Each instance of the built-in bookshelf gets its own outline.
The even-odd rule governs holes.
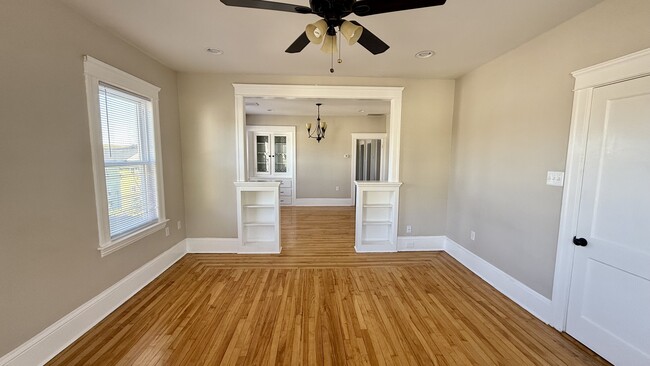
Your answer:
[[[279,253],[281,249],[280,245],[279,208],[279,182],[236,182],[238,206],[238,232],[241,243],[240,248],[240,252],[249,253]]]
[[[357,252],[392,252],[397,250],[397,223],[399,192],[400,183],[384,182],[360,182],[355,182],[357,191],[356,210],[356,229],[355,248]]]

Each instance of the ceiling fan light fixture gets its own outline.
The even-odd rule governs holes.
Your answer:
[[[321,50],[324,53],[333,54],[337,52],[338,52],[337,42],[336,40],[336,36],[332,36],[328,35],[324,37],[323,47],[322,45]]]
[[[323,40],[326,35],[328,26],[325,20],[322,19],[314,23],[307,25],[305,32],[310,42],[316,44],[320,44]]]
[[[343,36],[348,40],[348,44],[351,45],[355,44],[360,38],[363,31],[363,27],[354,24],[348,21],[343,21],[340,26],[340,31]]]

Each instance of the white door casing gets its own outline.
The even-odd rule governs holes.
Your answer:
[[[634,184],[627,181],[647,179],[638,169],[620,169],[624,164],[642,166],[648,163],[635,158],[648,146],[649,137],[645,136],[645,142],[637,143],[645,132],[639,129],[633,120],[625,117],[629,106],[644,98],[641,92],[626,98],[624,93],[606,104],[602,111],[602,138],[591,138],[598,133],[598,128],[591,129],[590,123],[596,119],[596,104],[613,97],[598,96],[619,87],[609,88],[605,87],[650,75],[650,49],[623,57],[574,72],[576,82],[564,188],[553,293],[553,326],[560,330],[567,330],[578,337],[582,327],[593,327],[601,329],[587,331],[587,339],[580,339],[604,356],[621,364],[636,364],[632,355],[638,355],[644,364],[648,363],[640,349],[647,347],[645,330],[649,328],[645,314],[632,314],[647,300],[641,292],[647,277],[643,266],[649,267],[647,240],[639,242],[645,249],[626,243],[633,235],[649,237],[642,231],[631,234],[628,229],[647,230],[637,221],[648,212],[634,212],[628,221],[625,217],[647,196],[646,190],[634,192],[628,187],[621,192],[619,185]],[[584,248],[572,244],[573,235],[583,236],[590,243]],[[634,282],[635,291],[621,291]],[[634,137],[624,145],[619,143],[630,136]],[[568,314],[570,290],[571,294],[571,315]],[[630,315],[626,320],[616,319],[620,315]],[[606,344],[605,348],[599,349],[596,341]],[[612,210],[622,210],[623,214],[613,214]],[[588,199],[596,201],[589,209]],[[624,197],[627,193],[638,196],[634,198]],[[593,149],[598,149],[606,155],[595,153]],[[629,149],[640,149],[631,155]],[[607,346],[618,342],[620,347]],[[642,113],[638,106],[631,109]],[[646,116],[644,128],[649,124]],[[611,281],[618,281],[619,285],[613,285]],[[621,237],[621,229],[627,229]],[[624,149],[611,150],[618,146]],[[629,161],[632,155],[636,161]]]
[[[402,96],[403,87],[361,86],[300,85],[245,84],[233,84],[234,90],[235,105],[237,181],[246,181],[246,167],[247,163],[246,156],[246,120],[244,98],[251,97],[285,98],[356,99],[369,99],[389,101],[390,105],[389,122],[387,159],[387,181],[392,182],[399,182],[401,118]]]
[[[612,362],[622,365],[650,365],[650,77],[637,79],[595,89],[593,95],[578,220],[577,236],[585,239],[588,245],[575,249],[566,329],[568,333]]]

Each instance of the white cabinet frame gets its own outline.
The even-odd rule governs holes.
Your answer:
[[[355,248],[356,252],[397,252],[397,238],[399,195],[399,189],[402,183],[394,182],[357,181],[356,212],[355,243]]]
[[[238,253],[274,254],[281,252],[280,231],[279,188],[281,182],[235,182],[237,194],[237,209],[239,246]]]

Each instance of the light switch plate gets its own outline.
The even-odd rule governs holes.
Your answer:
[[[546,184],[552,186],[563,186],[564,182],[564,172],[562,171],[548,171],[547,173],[547,177]]]

